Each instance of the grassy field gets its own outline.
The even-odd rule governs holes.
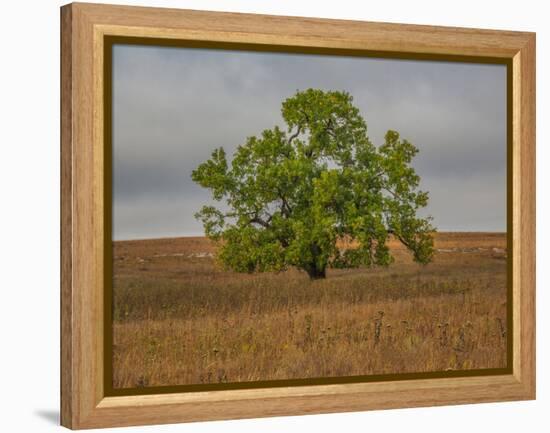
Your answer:
[[[417,265],[397,242],[390,244],[397,261],[388,268],[329,270],[326,280],[310,281],[305,273],[293,270],[277,274],[240,274],[224,271],[216,265],[214,245],[204,238],[181,238],[114,242],[114,265],[113,384],[115,388],[378,374],[506,367],[506,234],[482,233],[441,233],[436,236],[436,254],[433,262],[426,266]]]

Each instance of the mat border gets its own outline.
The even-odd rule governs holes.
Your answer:
[[[61,424],[70,428],[104,427],[250,417],[335,412],[402,407],[529,399],[535,398],[535,37],[532,33],[302,18],[74,3],[61,8]],[[110,48],[113,43],[126,43],[365,56],[505,64],[508,71],[508,174],[508,243],[511,259],[509,274],[511,297],[508,317],[509,329],[513,329],[509,346],[509,369],[432,374],[313,379],[255,384],[238,384],[231,389],[201,385],[197,387],[162,387],[121,392],[109,386],[110,332],[110,290],[110,264],[111,238],[103,234],[110,233],[111,175],[110,146],[110,99]]]

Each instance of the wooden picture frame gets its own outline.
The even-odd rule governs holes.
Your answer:
[[[61,424],[72,429],[351,411],[437,405],[535,399],[535,34],[531,33],[242,14],[75,3],[61,7],[61,407]],[[105,313],[111,307],[104,293],[104,276],[110,265],[105,261],[104,244],[112,240],[105,234],[110,224],[104,208],[111,187],[108,160],[104,152],[105,118],[111,114],[104,101],[105,40],[114,37],[136,37],[149,39],[248,47],[257,46],[270,50],[323,52],[339,50],[361,55],[391,54],[406,58],[441,59],[496,59],[510,64],[511,114],[508,119],[511,148],[508,164],[512,261],[512,366],[511,373],[351,383],[139,395],[105,395]]]

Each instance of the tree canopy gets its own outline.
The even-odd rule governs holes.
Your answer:
[[[417,215],[419,209],[427,205],[429,193],[418,190],[420,179],[410,164],[419,149],[390,129],[386,134],[384,143],[378,147],[372,144],[367,134],[367,126],[348,92],[307,89],[283,101],[281,114],[288,127],[285,131],[276,126],[246,140],[245,144],[239,146],[229,164],[223,147],[214,150],[210,159],[199,165],[192,173],[192,179],[203,187],[208,188],[216,201],[226,201],[223,207],[205,206],[195,216],[203,222],[206,236],[220,243],[219,258],[226,267],[239,272],[281,271],[291,266],[304,270],[313,279],[326,277],[326,268],[343,268],[391,264],[393,258],[387,244],[392,235],[411,252],[415,262],[427,264],[433,257],[433,229],[430,217],[422,218]]]

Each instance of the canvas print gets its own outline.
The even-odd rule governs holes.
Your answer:
[[[186,385],[226,384],[360,377],[395,377],[406,374],[489,372],[508,368],[509,354],[507,192],[507,69],[505,65],[444,61],[116,44],[112,53],[112,382],[114,390]]]

